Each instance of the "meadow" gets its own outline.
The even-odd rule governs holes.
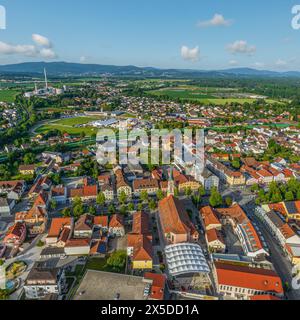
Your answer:
[[[13,103],[15,101],[15,97],[21,92],[17,90],[3,89],[4,90],[0,90],[0,101],[2,102]]]

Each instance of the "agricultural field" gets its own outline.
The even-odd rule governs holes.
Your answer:
[[[154,96],[161,97],[165,96],[171,99],[192,100],[190,101],[200,102],[204,104],[208,104],[223,105],[230,103],[236,103],[243,104],[248,103],[250,104],[256,101],[256,99],[250,98],[244,97],[246,98],[234,97],[238,95],[238,89],[223,88],[202,88],[194,86],[179,86],[178,87],[149,91],[148,94]],[[271,104],[280,103],[278,101],[270,99],[266,99],[266,102]]]
[[[15,97],[21,92],[17,90],[2,89],[4,90],[0,90],[0,102],[14,103]]]

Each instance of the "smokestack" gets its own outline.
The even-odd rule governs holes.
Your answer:
[[[48,82],[47,77],[46,68],[44,68],[45,82],[46,89],[48,89]]]

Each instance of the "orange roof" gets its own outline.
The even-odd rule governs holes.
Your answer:
[[[108,216],[95,216],[94,219],[94,223],[95,225],[104,227],[108,228]]]
[[[296,235],[292,228],[287,224],[287,223],[283,225],[280,229],[280,230],[282,234],[285,238],[286,239],[288,239]]]
[[[215,209],[217,213],[218,213],[222,216],[228,216],[233,219],[234,219],[239,223],[247,222],[248,220],[246,213],[243,210],[240,206],[239,204],[236,204],[229,208],[227,208]]]
[[[89,247],[90,245],[91,240],[89,239],[71,239],[66,242],[66,247],[85,247],[83,246]]]
[[[166,277],[165,275],[150,273],[145,273],[144,278],[148,280],[148,279],[153,280],[151,290],[150,298],[156,300],[164,300],[164,296],[166,281]]]
[[[68,227],[70,227],[72,223],[72,218],[68,217],[66,218],[53,218],[51,224],[50,231],[49,229],[48,237],[58,237],[63,228],[67,226]]]
[[[278,203],[276,204],[269,204],[269,207],[270,209],[275,211],[278,212],[284,216],[287,216],[287,213],[285,207],[283,203]]]
[[[141,234],[148,235],[149,233],[149,219],[148,215],[143,212],[138,212],[133,215],[133,224],[132,233],[135,234]]]
[[[117,214],[113,215],[109,224],[109,227],[112,228],[120,228],[124,227],[124,220],[122,216]]]
[[[148,237],[143,235],[135,235],[135,242],[133,252],[133,261],[152,261],[153,257],[153,251],[152,244]]]
[[[250,300],[255,301],[278,301],[283,300],[275,296],[271,295],[255,295],[250,298]]]
[[[225,244],[224,240],[221,234],[216,229],[212,229],[208,231],[207,230],[207,235],[208,243],[210,243],[218,240],[219,241],[223,243],[224,244]]]
[[[204,222],[206,228],[210,226],[211,225],[221,225],[221,223],[219,219],[217,217],[212,207],[208,206],[205,206],[207,207],[203,207],[200,211],[201,216],[202,215]]]
[[[159,214],[162,227],[164,234],[172,233],[177,234],[189,234],[191,231],[191,222],[183,206],[181,201],[177,199],[173,196],[169,196],[159,202],[159,210],[160,214]]]
[[[279,294],[283,294],[284,292],[281,280],[279,276],[273,271],[264,269],[244,267],[242,266],[237,266],[224,263],[217,262],[215,263],[217,274],[219,286],[220,285],[230,286],[242,288],[247,288],[259,291],[268,292],[273,292]]]

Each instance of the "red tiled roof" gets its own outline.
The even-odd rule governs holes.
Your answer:
[[[259,291],[268,292],[273,292],[279,294],[283,294],[284,292],[281,280],[279,276],[274,272],[270,270],[230,265],[225,263],[215,262],[218,280],[219,285],[232,286],[234,287],[247,288]]]
[[[210,226],[211,225],[221,225],[221,223],[217,216],[216,215],[214,211],[211,206],[205,206],[207,207],[203,207],[200,211],[200,215],[201,214],[205,224],[206,228]]]
[[[100,226],[100,225],[105,228],[105,227],[108,228],[108,216],[95,216],[94,219],[94,224],[98,226]]]
[[[48,237],[58,237],[63,228],[67,226],[68,227],[70,227],[72,223],[72,218],[68,217],[66,218],[53,218],[51,224],[50,231],[49,229]]]
[[[124,220],[122,216],[117,214],[113,215],[109,224],[109,227],[112,228],[119,228],[124,227]]]
[[[148,280],[148,279],[153,280],[151,290],[150,298],[156,300],[164,300],[164,296],[166,281],[166,277],[165,275],[150,273],[145,273],[144,278]]]

